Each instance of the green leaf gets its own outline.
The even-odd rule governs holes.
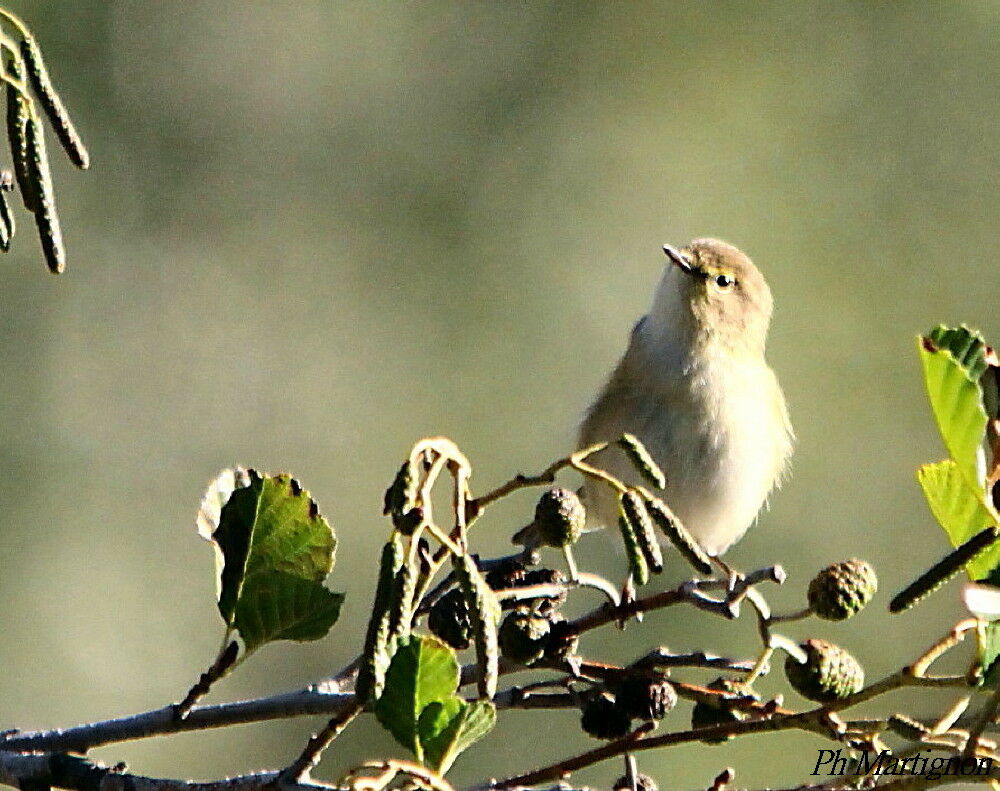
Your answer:
[[[993,621],[988,623],[981,634],[979,642],[979,666],[985,684],[992,687],[997,686],[1000,670],[994,665],[1000,656],[1000,622]]]
[[[442,774],[446,773],[460,754],[466,749],[484,736],[493,728],[496,718],[496,707],[489,701],[466,702],[456,697],[440,703],[429,704],[419,721],[421,742],[428,765]]]
[[[985,344],[981,336],[965,327],[954,329],[938,326],[927,335],[919,339],[918,348],[923,368],[925,382],[931,405],[939,430],[950,456],[969,485],[973,487],[983,487],[983,471],[980,467],[983,440],[987,422],[980,379],[987,366],[985,359]]]
[[[984,504],[983,493],[972,488],[961,473],[957,463],[950,459],[938,463],[925,465],[918,469],[917,477],[931,511],[946,533],[952,546],[958,546],[985,528],[996,523],[993,516]],[[971,561],[966,568],[971,579],[981,579],[1000,562],[1000,545]]]
[[[236,606],[234,624],[243,639],[248,654],[270,641],[281,640],[309,641],[323,638],[338,619],[344,596],[330,591],[320,583],[279,571],[254,574],[247,578]]]
[[[326,590],[322,583],[333,567],[336,540],[332,528],[319,513],[316,504],[294,479],[287,474],[269,475],[239,468],[222,472],[210,486],[203,499],[197,522],[199,533],[215,545],[218,570],[218,607],[227,627],[238,629],[249,652],[274,639],[315,640],[325,635],[338,616],[343,596]]]
[[[438,639],[422,636],[412,636],[409,640],[400,641],[385,676],[384,688],[374,707],[377,719],[396,739],[399,743],[413,751],[419,761],[423,761],[423,750],[418,734],[418,723],[425,708],[431,703],[439,703],[453,696],[459,682],[459,667],[454,651]]]
[[[417,722],[417,737],[421,744],[429,766],[435,768],[439,765],[440,752],[436,753],[431,751],[435,743],[442,735],[461,715],[465,706],[465,701],[455,693],[443,700],[430,702],[422,711]]]

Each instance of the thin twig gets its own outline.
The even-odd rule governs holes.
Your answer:
[[[287,781],[298,782],[308,777],[311,769],[318,763],[323,752],[340,734],[363,709],[363,702],[355,696],[351,704],[330,719],[324,728],[319,732],[313,735],[300,755],[292,764],[281,773],[281,781]]]
[[[768,567],[751,573],[737,583],[724,599],[714,599],[701,591],[720,587],[726,584],[716,580],[687,582],[675,589],[661,592],[644,598],[624,601],[618,606],[605,604],[570,622],[568,627],[578,634],[611,623],[626,619],[637,614],[685,603],[730,619],[736,617],[738,610],[734,611],[734,603],[743,597],[749,588],[762,581],[777,581],[774,567]]]
[[[183,700],[174,706],[174,716],[179,719],[183,719],[190,711],[193,706],[210,691],[212,685],[226,675],[235,665],[239,651],[239,644],[235,641],[231,641],[221,649],[213,664],[201,675],[196,683],[190,689]]]
[[[195,782],[183,780],[146,777],[129,773],[120,766],[110,767],[80,756],[46,752],[14,753],[0,751],[0,783],[21,788],[48,788],[55,787],[80,791],[261,791],[273,787],[279,776],[279,772],[267,771],[208,782]],[[314,782],[292,783],[282,786],[282,791],[329,791],[332,786]]]

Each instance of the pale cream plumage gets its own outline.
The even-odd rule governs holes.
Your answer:
[[[745,533],[783,475],[792,450],[793,436],[781,389],[763,354],[773,304],[767,284],[750,259],[734,247],[714,239],[696,239],[683,249],[664,248],[670,259],[657,288],[650,311],[635,325],[626,351],[582,423],[578,445],[582,448],[631,432],[641,440],[665,472],[668,482],[662,497],[707,552],[718,557]],[[617,524],[618,502],[607,487],[588,480],[584,492],[591,521],[598,527]],[[636,472],[619,449],[610,448],[594,456],[592,461],[629,483],[641,484]]]

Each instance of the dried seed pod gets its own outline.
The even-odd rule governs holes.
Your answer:
[[[807,597],[811,610],[820,618],[835,621],[844,620],[856,614],[870,602],[877,590],[878,584],[876,573],[869,563],[855,558],[842,562],[833,564],[818,572],[809,584]]]
[[[623,433],[617,443],[623,450],[636,468],[650,484],[659,489],[663,489],[666,485],[666,478],[662,470],[652,457],[642,442],[636,437],[629,433]]]
[[[543,494],[536,505],[534,523],[538,530],[541,541],[544,545],[552,547],[564,547],[574,544],[583,532],[586,518],[586,513],[583,505],[576,493],[562,488],[553,488]]]
[[[428,614],[428,627],[432,633],[457,651],[466,649],[471,645],[472,635],[471,617],[465,597],[461,590],[455,588],[443,595],[431,608]]]
[[[629,491],[622,495],[622,506],[627,516],[634,527],[639,546],[651,570],[656,574],[662,573],[663,567],[663,558],[651,517],[646,506],[642,490],[635,489]]]
[[[562,616],[554,613],[550,618],[550,630],[544,653],[547,659],[562,660],[577,654],[579,646],[579,635],[569,627],[569,622]]]
[[[13,159],[14,173],[22,198],[23,204],[28,211],[34,213],[38,205],[38,198],[33,180],[30,176],[29,154],[27,144],[26,129],[28,121],[31,117],[30,101],[13,85],[7,82],[6,87],[7,111],[6,122],[9,142]],[[7,70],[14,79],[19,81],[23,80],[23,70],[19,59],[11,55],[6,61]]]
[[[792,687],[804,697],[815,702],[828,703],[843,699],[859,691],[864,685],[864,671],[856,659],[845,650],[825,640],[811,639],[801,644],[802,650],[806,653],[807,661],[800,664],[791,654],[785,660],[785,674]]]
[[[921,575],[912,583],[894,597],[889,605],[889,612],[896,613],[904,611],[938,589],[981,553],[991,548],[1000,536],[1000,527],[988,527],[966,541]]]
[[[557,569],[541,568],[526,572],[523,579],[523,587],[539,585],[563,585],[566,581],[565,575]],[[523,600],[521,604],[533,607],[538,613],[545,614],[557,610],[566,601],[567,593],[565,587],[558,596],[542,597],[535,599]]]
[[[647,510],[655,523],[681,554],[692,566],[695,570],[702,574],[708,574],[712,572],[711,559],[694,539],[676,516],[660,498],[650,497],[645,503]]]
[[[44,131],[35,116],[30,115],[25,126],[25,136],[28,158],[28,175],[38,199],[38,204],[34,212],[35,220],[46,261],[51,272],[58,274],[65,270],[65,253],[59,220],[55,206],[54,191],[50,173],[44,138]]]
[[[89,155],[66,109],[54,88],[44,63],[40,49],[33,38],[27,37],[21,43],[21,54],[27,69],[28,78],[59,140],[71,161],[80,169],[87,169],[89,165]]]
[[[499,646],[503,657],[513,662],[529,666],[543,657],[547,645],[551,626],[548,620],[524,610],[516,610],[506,616],[499,628],[498,635]]]
[[[486,573],[485,580],[492,590],[497,591],[517,587],[522,585],[527,570],[525,565],[518,560],[511,558],[506,560],[500,565],[496,566]]]
[[[395,577],[404,560],[404,551],[401,539],[395,534],[384,546],[381,556],[379,575],[376,587],[372,612],[367,629],[362,660],[359,670],[356,691],[359,698],[366,701],[371,697],[377,697],[381,694],[385,675],[391,660],[391,644],[389,622]]]
[[[676,705],[678,698],[674,687],[662,675],[634,672],[624,677],[615,689],[617,703],[632,717],[646,721],[662,719]]]
[[[649,575],[648,566],[639,544],[634,527],[624,514],[619,514],[619,527],[629,565],[631,579],[638,585],[643,585],[648,581]]]
[[[0,250],[7,252],[10,248],[13,235],[15,231],[15,221],[9,205],[5,191],[0,191]]]
[[[646,774],[640,773],[635,776],[636,791],[658,791],[658,786],[654,779]],[[614,782],[613,791],[631,791],[632,787],[632,783],[627,776],[621,776]]]
[[[492,699],[495,694],[499,671],[499,650],[497,628],[500,616],[500,607],[493,592],[482,577],[474,561],[468,554],[458,555],[452,554],[453,568],[458,585],[465,596],[469,607],[478,668],[479,672],[478,687],[479,696],[483,699]]]
[[[696,729],[740,722],[747,718],[747,714],[740,710],[727,707],[723,700],[719,699],[717,703],[700,700],[695,703],[692,712],[691,727]],[[742,686],[735,680],[721,677],[707,685],[710,689],[723,691],[735,695],[747,694]],[[733,736],[725,736],[718,738],[708,738],[700,740],[707,744],[720,744],[730,740]]]
[[[599,693],[586,702],[583,708],[581,718],[581,727],[588,734],[598,739],[611,740],[621,738],[629,733],[631,726],[631,719],[627,713],[617,705],[614,697],[607,693]]]

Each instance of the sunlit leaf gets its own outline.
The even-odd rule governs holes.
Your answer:
[[[278,571],[255,574],[247,578],[236,606],[234,624],[243,639],[248,654],[267,642],[278,640],[309,641],[323,638],[338,619],[344,596],[330,591],[320,583]]]
[[[984,504],[982,491],[977,492],[960,473],[958,465],[952,459],[932,464],[924,465],[918,470],[917,477],[931,511],[946,533],[952,546],[958,546],[986,527],[995,524],[993,516]],[[991,571],[1000,561],[1000,546],[995,546],[968,564],[967,571],[971,579],[980,579]]]
[[[980,335],[964,327],[953,329],[938,326],[927,335],[919,339],[918,347],[931,406],[942,438],[951,458],[970,487],[981,487],[983,483],[984,465],[982,447],[987,421],[980,380],[987,366],[985,359],[985,343]]]
[[[214,543],[218,568],[218,607],[227,626],[238,630],[249,652],[274,639],[313,640],[324,636],[338,616],[343,596],[329,591],[321,585],[333,566],[336,541],[332,528],[318,512],[315,501],[287,474],[269,475],[239,468],[222,472],[208,487],[197,518],[198,533]]]
[[[467,702],[455,697],[438,704],[430,704],[424,711],[419,722],[421,742],[427,764],[442,774],[447,772],[460,754],[466,749],[484,736],[493,728],[496,718],[496,707],[488,701]]]
[[[459,669],[454,651],[444,643],[434,638],[422,636],[413,636],[398,645],[385,676],[384,688],[375,705],[375,714],[379,721],[401,744],[414,752],[418,760],[423,760],[423,749],[419,738],[418,723],[425,708],[432,703],[439,703],[452,697],[458,685]]]

